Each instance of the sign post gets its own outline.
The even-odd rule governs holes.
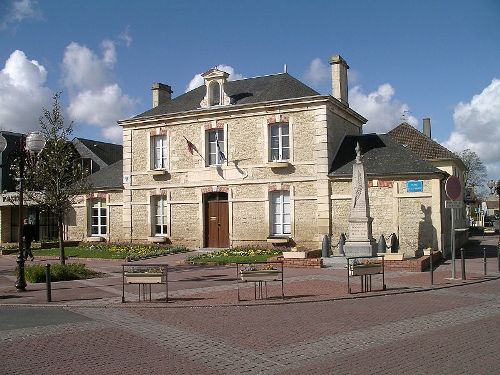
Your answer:
[[[445,202],[445,208],[451,208],[451,234],[450,243],[451,249],[452,269],[452,273],[451,278],[456,279],[455,255],[455,209],[463,207],[463,201],[457,201],[461,194],[461,189],[462,191],[460,180],[455,176],[451,176],[446,180],[445,187],[445,191],[447,195],[451,200]]]

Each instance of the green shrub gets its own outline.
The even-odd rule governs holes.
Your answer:
[[[51,281],[65,281],[83,279],[95,277],[99,274],[89,269],[83,264],[73,263],[75,264],[68,264],[64,265],[58,264],[51,265]],[[45,266],[41,265],[33,265],[25,267],[25,276],[27,281],[33,283],[40,283],[46,281]]]

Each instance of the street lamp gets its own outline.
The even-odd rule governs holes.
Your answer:
[[[491,180],[487,182],[487,185],[490,190],[490,191],[493,195],[496,191],[497,196],[498,194],[499,202],[499,215],[500,213],[500,180]],[[500,235],[499,237],[499,246],[500,244]],[[499,220],[499,225],[500,223],[500,218]]]
[[[9,156],[17,156],[19,164],[19,198],[18,237],[19,254],[17,258],[18,270],[18,275],[15,286],[18,291],[25,291],[26,283],[24,269],[25,261],[23,251],[23,228],[24,224],[23,219],[23,205],[24,183],[24,173],[26,160],[29,156],[29,154],[36,154],[42,151],[42,150],[45,145],[45,138],[43,134],[39,132],[33,132],[27,135],[22,134],[18,144],[18,149]],[[0,153],[6,150],[7,142],[1,133],[0,136]]]

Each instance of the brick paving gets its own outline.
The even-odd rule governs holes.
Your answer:
[[[429,289],[428,274],[390,272],[385,276],[389,291],[348,295],[344,271],[294,269],[285,271],[285,300],[276,297],[266,301],[253,301],[253,284],[241,284],[245,302],[237,304],[235,269],[224,267],[207,268],[176,266],[172,273],[171,303],[121,303],[120,264],[100,261],[91,264],[109,274],[107,278],[53,284],[56,304],[44,304],[44,285],[30,285],[28,292],[20,294],[12,290],[13,275],[8,273],[7,261],[1,257],[0,265],[0,374],[136,374],[140,373],[157,374],[352,374],[500,374],[500,325],[500,279],[491,264],[489,277],[482,276],[482,258],[467,259],[474,281],[448,280],[450,268],[447,263],[436,270],[437,287]],[[281,289],[276,285],[269,287],[269,294],[276,296]],[[130,289],[126,300],[134,301],[137,295]],[[374,290],[380,284],[374,281]]]

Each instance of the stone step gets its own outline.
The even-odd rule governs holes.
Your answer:
[[[331,257],[322,257],[323,265],[324,268],[341,269],[345,269],[347,265],[346,257],[344,256],[333,256]]]

